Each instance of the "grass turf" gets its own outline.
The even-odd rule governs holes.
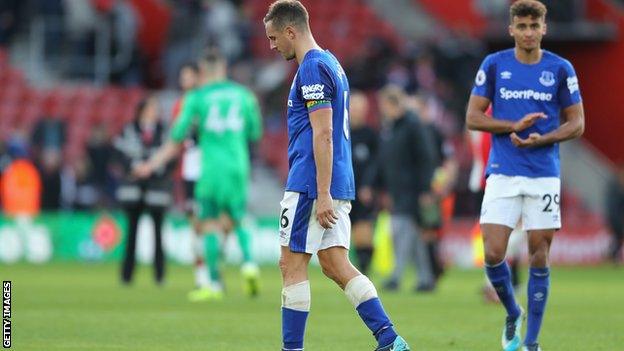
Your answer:
[[[0,266],[0,279],[12,281],[12,305],[13,350],[279,350],[281,345],[280,308],[280,276],[275,266],[263,268],[262,295],[253,301],[243,294],[237,268],[226,269],[227,297],[221,302],[191,303],[186,300],[186,294],[193,283],[190,267],[168,266],[166,285],[159,287],[152,284],[150,267],[139,267],[134,284],[127,288],[118,283],[118,266],[109,264],[54,263],[40,266],[21,264]],[[484,278],[480,270],[463,271],[453,270],[446,275],[436,294],[416,295],[409,290],[412,284],[407,281],[400,293],[381,293],[382,301],[400,333],[408,340],[414,350],[468,350],[472,351],[499,350],[504,313],[500,306],[484,304],[478,292]],[[622,271],[611,267],[557,268],[553,269],[551,293],[540,340],[545,351],[596,350],[612,351],[623,350],[624,305]],[[374,340],[342,293],[315,268],[310,268],[312,289],[312,308],[306,332],[306,350],[373,350]]]

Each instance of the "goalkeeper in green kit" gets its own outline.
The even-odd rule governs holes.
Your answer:
[[[227,65],[225,59],[212,51],[200,60],[200,74],[204,84],[186,94],[178,117],[172,127],[170,141],[161,147],[151,158],[134,169],[134,174],[138,177],[145,177],[178,154],[189,130],[196,122],[201,156],[201,172],[195,188],[196,211],[204,237],[206,260],[209,269],[211,282],[209,286],[200,287],[189,294],[189,300],[198,301],[221,298],[223,294],[223,286],[219,269],[220,241],[219,233],[236,232],[243,256],[242,274],[245,279],[245,288],[251,296],[258,295],[259,271],[252,258],[250,233],[241,225],[246,211],[250,166],[249,143],[260,139],[262,132],[262,125],[257,101],[253,93],[245,87],[227,79]]]

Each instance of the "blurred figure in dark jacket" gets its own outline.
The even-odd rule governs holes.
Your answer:
[[[132,177],[131,172],[134,166],[148,159],[167,139],[166,127],[159,118],[159,101],[154,97],[148,97],[137,105],[136,118],[123,128],[122,134],[115,139],[114,144],[116,161],[121,164],[125,175],[118,188],[116,194],[118,201],[122,204],[128,219],[128,233],[121,275],[122,282],[129,283],[132,278],[135,262],[136,239],[139,220],[142,213],[146,212],[153,218],[155,235],[155,254],[154,259],[155,277],[156,283],[162,283],[164,276],[164,255],[162,245],[162,226],[165,210],[171,201],[170,191],[172,184],[172,164],[162,167],[147,179],[139,180]]]
[[[607,200],[606,209],[606,221],[612,233],[613,239],[609,252],[609,258],[615,263],[620,263],[622,259],[622,249],[624,242],[624,162],[621,162],[614,176],[610,181],[607,187],[606,200]]]
[[[395,268],[390,279],[384,286],[389,290],[397,290],[406,265],[410,259],[415,263],[418,277],[415,290],[419,292],[427,292],[435,289],[435,280],[426,245],[422,237],[418,223],[422,196],[430,193],[433,174],[437,165],[432,138],[417,116],[406,109],[406,95],[400,87],[390,85],[382,89],[379,94],[379,107],[385,119],[385,125],[380,135],[380,143],[375,165],[366,178],[366,185],[362,190],[362,198],[371,200],[371,185],[386,190],[390,198],[391,223],[395,257]]]

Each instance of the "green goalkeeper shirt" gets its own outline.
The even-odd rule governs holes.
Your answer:
[[[179,116],[176,120],[171,131],[171,137],[174,141],[179,143],[184,140],[190,127],[196,122],[198,135],[198,141],[201,154],[200,177],[197,182],[195,192],[195,197],[210,197],[220,192],[219,188],[244,187],[240,191],[245,192],[250,169],[249,142],[257,141],[261,137],[262,131],[262,125],[257,100],[252,92],[248,88],[228,80],[208,84],[188,92],[184,98]]]

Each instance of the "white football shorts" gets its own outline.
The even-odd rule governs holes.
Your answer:
[[[480,223],[497,224],[504,225],[511,228],[515,228],[519,220],[522,219],[522,229],[526,231],[546,229],[561,229],[560,194],[561,183],[558,177],[548,177],[532,178],[520,176],[509,176],[497,174],[492,174],[487,178],[484,197],[481,210]]]
[[[310,199],[305,193],[291,192],[286,191],[281,202],[280,223],[280,245],[289,247],[292,252],[315,254],[317,251],[336,246],[343,247],[349,249],[350,241],[351,224],[349,216],[351,209],[351,203],[347,200],[333,200],[335,214],[339,217],[336,223],[331,229],[324,229],[318,222],[316,218],[316,199]]]

